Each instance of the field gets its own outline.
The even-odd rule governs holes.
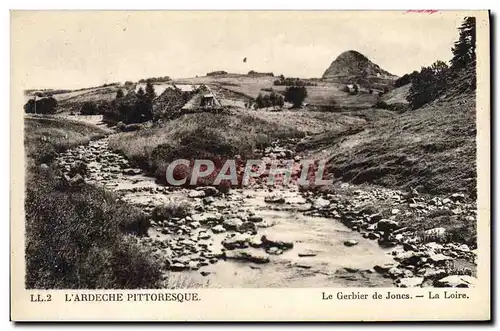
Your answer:
[[[376,92],[371,94],[365,89],[360,89],[360,93],[355,95],[351,95],[341,90],[344,84],[322,81],[312,81],[318,86],[307,86],[308,96],[305,101],[312,109],[316,108],[320,110],[344,110],[363,109],[372,107],[377,101],[379,97]],[[260,93],[264,94],[269,94],[269,90],[272,89],[281,93],[285,92],[286,86],[276,86],[272,83],[279,78],[271,76],[226,75],[221,76],[181,79],[175,82],[186,84],[206,84],[217,90],[227,90],[239,94],[241,98],[255,99]]]

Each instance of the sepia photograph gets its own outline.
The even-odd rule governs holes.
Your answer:
[[[19,143],[22,162],[15,167],[22,179],[21,217],[11,235],[20,239],[16,257],[19,280],[32,301],[51,301],[51,290],[169,290],[165,292],[122,292],[127,301],[174,301],[198,299],[192,292],[167,292],[197,289],[338,289],[332,292],[317,292],[318,300],[353,300],[369,298],[359,288],[379,288],[384,300],[414,299],[398,289],[422,289],[426,299],[436,299],[430,290],[447,288],[444,299],[469,299],[469,292],[458,291],[490,283],[479,275],[478,197],[483,193],[478,190],[478,130],[489,130],[489,100],[483,100],[483,126],[479,128],[478,85],[489,84],[489,50],[476,59],[476,46],[490,47],[488,36],[479,37],[478,30],[489,31],[488,12],[412,10],[387,12],[183,11],[11,11],[12,75],[16,77],[11,93],[20,101],[12,112],[20,115]],[[119,292],[62,292],[66,301],[116,301]],[[483,63],[482,81],[478,75],[479,61]]]

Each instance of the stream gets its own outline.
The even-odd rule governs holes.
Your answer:
[[[225,194],[213,194],[213,190],[193,189],[159,185],[139,169],[133,168],[125,157],[112,151],[108,145],[108,138],[104,138],[59,154],[57,161],[65,172],[69,172],[73,164],[78,161],[86,163],[88,170],[85,181],[114,192],[124,201],[133,205],[150,215],[157,206],[182,203],[189,204],[191,215],[184,218],[153,221],[147,236],[138,238],[139,243],[161,258],[168,261],[169,267],[168,273],[183,273],[192,285],[218,288],[269,287],[395,287],[394,277],[374,270],[374,266],[384,266],[386,271],[394,269],[397,264],[394,258],[393,250],[398,247],[385,248],[335,219],[319,215],[309,216],[305,211],[311,210],[311,201],[307,199],[293,186],[271,189],[261,186],[233,189]],[[281,197],[279,203],[268,201],[277,196]],[[242,227],[247,227],[250,231],[238,231]]]

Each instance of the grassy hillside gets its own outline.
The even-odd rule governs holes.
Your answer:
[[[130,159],[139,165],[156,173],[157,177],[161,178],[167,166],[173,159],[178,158],[192,159],[197,158],[222,159],[239,155],[244,158],[250,158],[255,148],[265,146],[276,139],[303,137],[304,133],[291,126],[270,122],[240,113],[228,115],[205,113],[187,114],[158,126],[141,130],[136,132],[122,133],[110,137],[110,147],[123,153]]]
[[[464,192],[474,197],[476,193],[475,97],[471,93],[449,100],[439,100],[414,111],[409,111],[398,116],[373,122],[371,125],[356,133],[346,136],[328,135],[310,145],[309,148],[316,148],[314,155],[329,155],[328,170],[338,179],[358,184],[369,183],[395,188],[406,189],[412,187],[421,192],[440,194],[453,192]]]
[[[25,151],[28,158],[37,163],[50,162],[57,152],[61,152],[70,148],[87,143],[91,140],[100,138],[110,133],[110,131],[104,129],[90,124],[80,122],[47,117],[25,117],[25,135],[24,137]]]
[[[73,186],[63,180],[56,166],[40,167],[39,162],[50,163],[56,152],[81,144],[105,135],[105,130],[88,124],[57,119],[39,118],[25,118],[25,141],[28,164],[26,171],[26,197],[25,201],[26,219],[26,288],[143,288],[158,287],[161,280],[161,263],[153,259],[148,252],[141,250],[128,235],[141,235],[147,230],[148,222],[139,210],[117,201],[116,197],[96,187],[84,184]]]

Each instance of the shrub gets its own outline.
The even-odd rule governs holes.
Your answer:
[[[44,97],[35,101],[35,99],[31,99],[24,105],[24,109],[26,113],[48,114],[52,114],[56,113],[58,103],[56,99],[52,97]]]
[[[305,87],[301,86],[290,86],[286,88],[285,93],[285,101],[290,102],[293,104],[293,108],[299,108],[301,107],[303,102],[307,96],[307,90]]]
[[[82,161],[77,161],[71,166],[69,174],[72,177],[78,174],[84,177],[87,175],[88,171],[88,167],[86,163]]]
[[[207,73],[206,76],[210,76],[225,75],[228,73],[225,71],[219,70],[221,71],[215,71]]]
[[[126,125],[126,124],[121,121],[117,123],[116,128],[116,129],[120,131],[124,131],[124,129]]]
[[[279,86],[317,86],[317,83],[312,82],[308,80],[304,80],[299,78],[287,77],[286,79],[283,75],[279,75],[280,79],[273,82],[274,85]]]
[[[380,100],[375,104],[375,108],[388,109],[390,108],[388,104],[384,101]]]
[[[91,101],[86,101],[88,102],[84,102],[80,110],[80,114],[83,115],[95,115],[99,113],[99,111],[98,107],[96,103]]]
[[[124,93],[122,89],[118,89],[117,93],[116,94],[116,99],[118,99],[124,97]]]

